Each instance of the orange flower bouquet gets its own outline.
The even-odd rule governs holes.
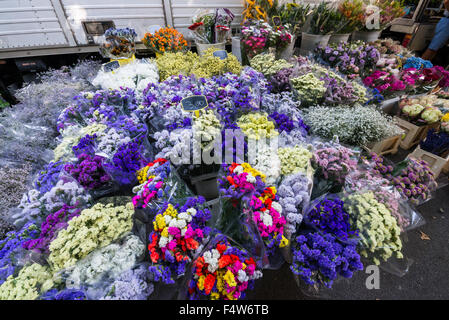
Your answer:
[[[156,53],[162,54],[166,52],[174,52],[172,53],[183,51],[187,48],[187,42],[184,37],[182,33],[173,28],[167,27],[165,28],[161,28],[153,34],[147,32],[142,40],[142,41],[146,47],[150,49]]]

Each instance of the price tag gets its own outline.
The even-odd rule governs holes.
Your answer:
[[[108,63],[103,64],[103,71],[108,72],[112,72],[114,70],[119,68],[120,66],[119,62],[115,60]]]
[[[199,110],[201,110],[207,107],[208,103],[206,97],[203,95],[195,95],[188,97],[181,100],[182,109],[187,112],[194,112],[197,117],[199,116]]]
[[[220,58],[222,60],[226,59],[228,56],[228,54],[226,50],[218,50],[213,52],[213,56]]]

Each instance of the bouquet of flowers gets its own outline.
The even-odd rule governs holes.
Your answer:
[[[386,261],[393,255],[399,259],[403,258],[402,249],[402,242],[400,236],[401,231],[396,220],[385,205],[377,201],[373,193],[369,191],[361,194],[353,194],[344,199],[344,207],[350,217],[350,224],[356,226],[359,231],[361,252],[361,255],[367,258],[370,257],[375,264],[379,265],[381,261]]]
[[[417,125],[422,125],[431,124],[437,122],[441,119],[443,115],[441,111],[437,108],[433,106],[434,100],[425,96],[413,99],[411,98],[402,99],[399,104],[400,111],[400,116],[404,118],[408,121],[413,123]]]
[[[339,240],[345,242],[355,239],[357,243],[358,231],[350,223],[350,219],[349,215],[344,208],[344,202],[337,196],[332,197],[330,196],[325,196],[317,200],[305,216],[305,222],[319,231],[325,234],[331,234]]]
[[[121,29],[109,28],[104,35],[104,40],[100,47],[100,52],[104,58],[118,59],[131,58],[135,53],[135,38],[137,37],[137,33],[134,29],[126,28]]]
[[[143,254],[145,249],[144,245],[137,236],[130,234],[115,242],[94,251],[74,265],[67,268],[61,271],[60,275],[65,281],[66,288],[75,289],[83,288],[90,297],[97,298],[95,292],[102,282],[107,282],[107,280],[114,279],[121,273],[134,267]]]
[[[339,184],[343,185],[345,181],[346,176],[357,167],[357,162],[354,152],[350,149],[340,145],[337,146],[321,148],[314,151],[312,159],[312,164],[316,170],[316,172],[326,180],[332,180]]]
[[[52,241],[56,238],[57,234],[60,230],[65,229],[68,225],[68,221],[77,216],[79,216],[81,209],[75,206],[71,206],[64,204],[61,209],[58,210],[49,214],[42,223],[39,236],[32,239],[26,241],[22,246],[28,250],[30,250],[45,253],[49,253],[49,246]]]
[[[137,179],[140,184],[131,190],[136,194],[132,199],[132,203],[136,209],[144,208],[148,208],[152,211],[157,209],[164,201],[176,201],[190,195],[191,193],[187,186],[182,182],[168,161],[164,159],[159,158],[137,171]]]
[[[9,276],[15,275],[20,268],[19,261],[22,256],[23,252],[23,247],[27,242],[37,238],[39,234],[39,229],[34,223],[30,222],[25,225],[18,231],[11,231],[7,233],[5,237],[0,240],[0,285],[4,283]]]
[[[377,62],[380,58],[380,52],[373,46],[360,41],[347,43],[331,44],[325,47],[318,47],[315,51],[315,56],[318,61],[324,64],[329,65],[338,71],[348,76],[348,78],[355,78],[361,75],[368,74],[375,68]]]
[[[262,20],[254,20],[256,21],[246,22],[242,27],[242,43],[249,58],[251,58],[258,54],[262,53],[266,49],[268,48],[270,35],[273,31],[272,27],[266,22]]]
[[[286,220],[282,213],[282,206],[277,202],[276,189],[275,187],[268,187],[258,196],[253,195],[247,206],[252,210],[252,218],[257,226],[260,234],[265,243],[267,249],[267,253],[269,256],[273,254],[275,249],[285,247],[289,243],[288,239],[283,236],[285,223],[286,225]]]
[[[373,142],[377,142],[383,139],[400,134],[402,131],[394,122],[391,117],[385,115],[373,107],[366,107],[356,103],[354,107],[346,107],[342,106],[334,107],[325,107],[319,106],[308,108],[304,115],[304,121],[310,128],[311,132],[324,138],[331,139],[335,136],[338,136],[339,141],[355,146],[362,146]]]
[[[54,270],[56,271],[73,266],[78,261],[82,259],[95,250],[108,245],[130,231],[133,223],[132,218],[134,211],[131,201],[120,205],[114,205],[114,199],[106,199],[104,204],[99,202],[89,209],[85,209],[77,216],[68,221],[68,225],[66,229],[60,230],[56,238],[50,244],[48,261]]]
[[[292,174],[300,172],[304,173],[308,173],[310,169],[310,160],[312,157],[312,153],[307,149],[301,146],[295,145],[297,146],[292,147],[278,148],[278,155],[281,161],[281,174],[286,176]]]
[[[313,73],[308,73],[299,77],[291,78],[290,83],[292,89],[293,89],[301,103],[305,105],[309,105],[321,102],[326,92],[325,82],[316,77]]]
[[[153,265],[149,267],[150,273],[155,273],[155,279],[161,280],[165,283],[170,284],[185,274],[190,263],[198,256],[209,237],[211,229],[205,225],[211,220],[211,212],[206,208],[204,208],[205,199],[202,197],[192,198],[187,199],[182,206],[165,203],[156,215],[153,221],[153,230],[148,237],[150,241],[148,248]]]
[[[144,167],[147,162],[145,157],[143,148],[137,142],[132,141],[127,143],[120,145],[114,154],[111,159],[105,161],[103,165],[105,171],[121,186],[133,186],[138,183],[136,175],[137,171]]]
[[[404,196],[414,204],[418,204],[430,198],[431,193],[437,186],[434,176],[427,162],[423,160],[409,158],[399,163],[395,167],[384,164],[384,159],[375,154],[371,154],[372,160],[370,166],[373,170],[373,173],[383,176]]]
[[[313,9],[309,27],[309,31],[311,34],[324,35],[329,34],[335,30],[334,20],[332,18],[334,11],[330,8],[328,3],[323,1],[317,6]]]
[[[252,254],[259,257],[263,257],[263,242],[261,238],[257,227],[252,218],[251,210],[247,205],[251,200],[254,195],[258,196],[264,191],[266,187],[265,183],[266,177],[263,173],[255,169],[247,163],[238,164],[234,163],[230,165],[223,164],[222,169],[217,180],[218,184],[221,209],[217,218],[214,218],[216,228],[236,241]]]
[[[110,89],[118,90],[123,87],[126,87],[141,92],[145,89],[148,84],[159,81],[158,69],[156,64],[148,59],[140,59],[129,63],[113,71],[115,72],[109,72],[102,70],[99,71],[96,77],[92,80],[92,84],[105,90]]]
[[[188,285],[188,299],[199,299],[203,297],[208,299],[215,300],[223,299],[230,300],[234,300],[243,299],[246,295],[246,290],[253,287],[254,281],[262,277],[262,272],[258,270],[255,262],[253,258],[249,256],[248,252],[235,246],[223,235],[218,235],[209,245],[207,249],[194,262],[193,276]]]
[[[293,65],[285,60],[281,59],[276,59],[274,54],[270,53],[268,54],[259,54],[255,56],[250,59],[250,66],[257,71],[262,73],[266,77],[272,76],[281,70],[284,69],[293,67]]]
[[[187,47],[187,42],[184,38],[183,34],[173,28],[165,27],[167,28],[161,28],[153,34],[147,32],[142,40],[142,41],[146,47],[158,54],[163,54],[167,52],[183,52]]]
[[[0,285],[0,300],[34,300],[38,298],[42,292],[45,292],[54,286],[53,276],[49,268],[36,263],[27,266],[20,270],[17,276],[10,275],[2,285]]]
[[[101,300],[147,300],[154,290],[154,285],[150,281],[150,275],[147,267],[143,263],[137,267],[126,271],[120,274],[109,286]]]
[[[230,25],[234,18],[234,14],[230,10],[226,8],[219,8],[214,11],[212,10],[201,10],[194,16],[192,20],[193,24],[189,28],[192,32],[194,39],[199,43],[211,44],[216,43],[221,43],[225,41],[230,30]]]
[[[286,223],[284,227],[284,234],[289,240],[294,233],[295,233],[297,228],[301,223],[303,219],[302,211],[307,206],[310,199],[310,180],[302,173],[297,173],[285,177],[280,184],[277,190],[278,201],[282,208],[281,214],[286,218]]]
[[[344,243],[339,242],[337,238],[327,232],[323,235],[317,232],[313,232],[298,236],[293,246],[293,261],[290,268],[294,274],[309,285],[323,285],[328,288],[331,288],[334,281],[340,276],[347,278],[351,278],[356,270],[363,270],[363,265],[360,260],[360,257],[356,250],[356,244]]]
[[[103,158],[97,155],[93,156],[86,153],[82,153],[77,157],[79,162],[66,164],[63,169],[71,176],[77,180],[79,184],[88,190],[93,190],[103,188],[108,185],[109,185],[112,179],[105,171],[103,167]]]

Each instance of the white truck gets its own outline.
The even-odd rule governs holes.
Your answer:
[[[98,43],[105,30],[111,27],[121,28],[128,27],[136,29],[139,39],[154,26],[171,26],[180,30],[188,37],[187,27],[191,24],[191,18],[198,9],[210,9],[224,7],[229,8],[236,16],[233,25],[239,27],[244,4],[244,0],[100,0],[0,0],[0,59],[18,58],[62,54],[88,53],[98,51]],[[137,49],[142,46],[138,44]]]

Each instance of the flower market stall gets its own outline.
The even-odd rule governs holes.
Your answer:
[[[381,22],[374,31],[365,25],[366,5],[362,0],[344,0],[335,5],[324,3],[314,6],[294,2],[280,5],[277,1],[247,1],[240,38],[242,62],[226,48],[234,15],[226,8],[204,10],[193,16],[190,28],[198,52],[193,52],[183,33],[168,26],[147,34],[140,41],[155,54],[140,59],[135,55],[136,32],[131,28],[108,30],[100,50],[105,62],[83,61],[72,67],[42,73],[40,82],[28,84],[17,92],[18,105],[7,107],[0,113],[0,193],[0,300],[145,300],[170,299],[243,300],[267,270],[278,270],[286,264],[297,281],[299,290],[318,295],[343,278],[349,279],[369,265],[377,265],[402,277],[413,260],[404,253],[407,233],[425,222],[417,206],[432,198],[449,167],[449,71],[420,58],[391,39],[377,39],[382,29],[403,11],[398,2],[378,0]],[[396,164],[387,157],[402,148],[410,154]],[[387,113],[383,106],[384,101],[397,98]]]

